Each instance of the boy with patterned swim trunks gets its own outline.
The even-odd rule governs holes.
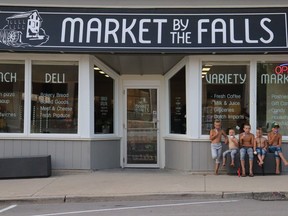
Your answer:
[[[281,144],[282,146],[282,136],[279,132],[279,129],[280,127],[278,123],[273,123],[272,126],[272,131],[268,134],[269,152],[270,152],[274,153],[276,161],[276,174],[280,174],[280,157],[286,167],[287,165],[288,167],[288,163],[283,154],[282,151]]]

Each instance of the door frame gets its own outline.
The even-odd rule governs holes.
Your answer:
[[[124,80],[123,83],[123,140],[122,144],[123,148],[123,167],[128,168],[160,168],[160,115],[160,97],[161,81],[159,80]],[[127,90],[129,89],[156,89],[157,91],[157,163],[155,164],[128,164],[127,161]]]

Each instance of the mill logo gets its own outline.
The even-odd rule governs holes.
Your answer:
[[[45,33],[45,29],[41,28],[43,21],[37,10],[33,10],[27,12],[19,13],[12,16],[6,18],[7,24],[3,29],[0,29],[0,43],[13,47],[29,47],[40,46],[45,43],[49,40],[49,36]]]

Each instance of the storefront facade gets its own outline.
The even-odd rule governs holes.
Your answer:
[[[223,8],[208,1],[188,6],[185,0],[176,6],[168,0],[168,7],[159,7],[160,0],[145,6],[135,3],[131,6],[128,1],[123,1],[124,6],[120,8],[108,1],[104,5],[83,1],[82,7],[73,4],[68,8],[64,2],[56,6],[31,2],[25,7],[16,2],[1,5],[0,20],[0,157],[12,157],[42,155],[52,155],[52,169],[101,169],[125,167],[165,168],[197,172],[208,172],[213,170],[208,133],[215,119],[221,119],[224,129],[232,127],[239,134],[244,123],[249,122],[254,133],[260,125],[266,134],[276,120],[281,126],[284,154],[287,155],[288,127],[287,113],[288,96],[285,92],[288,87],[288,54],[287,20],[288,4],[270,6],[265,0],[262,8],[258,8],[254,5],[228,5]]]

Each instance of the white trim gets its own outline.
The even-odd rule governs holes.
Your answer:
[[[24,92],[24,122],[23,127],[24,125],[24,132],[23,130],[24,135],[26,135],[30,134],[31,126],[31,105],[32,83],[32,62],[30,59],[26,59],[25,62],[25,72],[24,87],[25,85]],[[29,112],[26,111],[28,110]]]
[[[185,57],[181,60],[166,73],[164,77],[165,99],[164,103],[165,105],[165,111],[166,117],[164,118],[165,124],[165,135],[170,134],[170,124],[171,120],[170,109],[170,91],[169,80],[180,70],[184,67],[186,66],[185,74],[186,80],[186,104],[189,97],[188,97],[187,77],[188,73],[186,72],[188,71],[187,64],[189,62],[189,58],[187,57]],[[186,115],[186,121],[188,121],[188,117]],[[186,110],[187,108],[187,103],[186,105]],[[189,132],[187,131],[185,135]]]
[[[4,60],[8,60],[25,61],[25,71],[24,78],[25,76],[24,87],[24,93],[25,97],[24,106],[24,129],[23,133],[1,133],[1,139],[12,139],[10,138],[17,139],[52,139],[69,139],[73,138],[74,139],[81,138],[79,131],[79,120],[82,116],[78,115],[78,134],[46,134],[31,133],[30,128],[31,130],[31,105],[32,83],[32,61],[44,61],[48,62],[49,61],[54,62],[73,61],[78,62],[79,68],[78,74],[79,78],[78,83],[79,81],[79,89],[80,87],[80,81],[81,75],[80,77],[81,72],[80,67],[82,61],[90,55],[76,55],[56,54],[58,55],[52,54],[26,54],[20,53],[22,54],[8,53],[0,53],[0,59],[6,61]],[[80,111],[80,103],[79,105],[78,113],[80,114],[79,109]],[[80,88],[79,90],[79,96],[80,94]]]
[[[249,106],[250,121],[251,127],[251,132],[255,134],[256,133],[257,121],[257,61],[253,60],[250,63],[250,71],[249,69],[250,75],[250,79],[249,94],[250,92],[249,99],[250,99]]]
[[[120,77],[117,73],[116,71],[115,71],[95,56],[91,56],[91,60],[92,74],[90,82],[93,82],[91,90],[92,91],[91,96],[92,105],[93,109],[89,110],[92,112],[91,115],[91,119],[94,119],[94,96],[95,98],[94,91],[94,65],[96,65],[101,68],[101,70],[111,77],[114,81],[113,92],[114,107],[113,108],[113,126],[114,126],[112,135],[119,135],[120,133],[120,129],[119,131],[120,125],[120,120],[119,122],[120,117],[120,113],[118,109],[119,106],[120,108],[119,99],[119,83]],[[94,137],[106,136],[110,136],[112,134],[95,134],[94,131],[94,120],[92,121],[91,130],[91,136]]]
[[[169,79],[170,79],[182,68],[188,63],[189,59],[189,57],[185,57],[182,59],[174,66],[165,74],[165,80],[169,81]]]
[[[187,114],[187,131],[189,131],[188,135],[189,135],[194,138],[199,138],[199,134],[201,134],[201,130],[202,120],[201,116],[202,112],[202,86],[201,67],[201,63],[199,59],[192,56],[190,56],[188,66],[189,70],[189,74],[187,77],[187,83],[191,84],[186,86],[186,91],[191,92],[189,93],[190,97],[187,101]]]
[[[126,162],[121,161],[121,166],[129,168],[157,168],[164,167],[163,160],[162,158],[165,153],[160,146],[164,145],[164,141],[162,145],[161,138],[161,128],[163,124],[161,124],[161,117],[160,113],[161,105],[160,97],[161,89],[161,80],[164,78],[160,75],[151,75],[137,76],[131,75],[133,76],[127,75],[129,76],[122,76],[123,80],[122,81],[124,94],[123,95],[123,116],[123,127],[122,152],[121,156]],[[158,120],[157,129],[157,164],[128,164],[127,161],[127,89],[157,89],[157,122]],[[139,78],[136,81],[135,78]],[[161,149],[161,154],[160,152]]]
[[[87,111],[87,107],[92,107],[93,103],[91,101],[92,96],[91,87],[92,89],[91,82],[91,72],[92,74],[91,68],[89,62],[89,56],[84,56],[80,62],[79,61],[78,84],[78,116],[78,135],[79,135],[86,138],[91,137],[91,110],[89,108],[90,112]],[[90,122],[88,125],[86,122]]]

